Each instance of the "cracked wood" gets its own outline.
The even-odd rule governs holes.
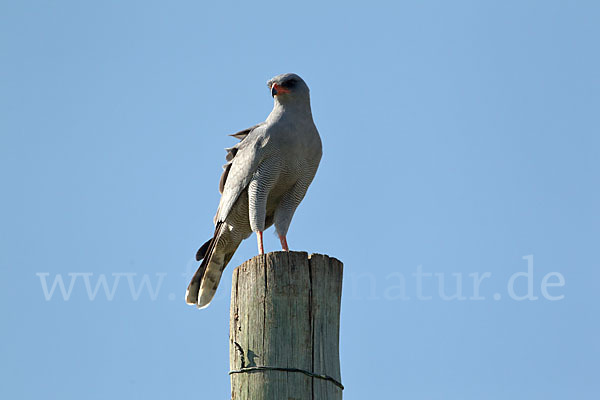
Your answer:
[[[296,368],[320,375],[327,375],[341,383],[339,356],[339,323],[343,265],[339,260],[318,254],[309,255],[304,252],[274,252],[255,257],[236,268],[233,275],[230,316],[230,370],[238,370],[244,367],[262,367]],[[256,370],[231,375],[232,399],[239,400],[313,400],[342,399],[342,389],[330,381],[309,376],[299,372],[267,370]]]

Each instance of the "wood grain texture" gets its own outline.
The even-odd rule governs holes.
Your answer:
[[[236,268],[233,275],[230,316],[230,370],[259,366],[297,368],[321,375],[328,375],[341,383],[339,356],[339,324],[343,265],[339,260],[318,254],[309,255],[304,252],[275,252],[255,257]],[[295,372],[266,370],[231,374],[232,399],[237,400],[333,400],[342,399],[342,389],[330,381]]]

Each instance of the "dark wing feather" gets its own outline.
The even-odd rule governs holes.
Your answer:
[[[207,251],[213,239],[211,238],[200,247],[196,254],[196,261],[199,261],[205,258]]]
[[[242,140],[253,130],[264,123],[265,122],[261,123],[246,129],[238,132],[231,135],[230,136],[234,137],[240,140]]]
[[[219,191],[222,195],[225,185],[225,183],[231,167],[231,163],[228,163],[223,166],[224,170],[221,176],[219,184]]]

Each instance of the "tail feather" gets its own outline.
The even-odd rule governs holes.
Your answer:
[[[221,223],[217,224],[213,238],[206,242],[198,251],[196,256],[198,260],[202,259],[202,263],[194,275],[186,291],[186,303],[192,305],[197,305],[200,309],[209,305],[215,294],[224,269],[231,259],[242,239],[240,238],[236,240],[230,234],[229,230]]]
[[[213,237],[201,246],[196,255],[196,260],[198,261],[202,260],[202,262],[198,269],[195,273],[186,291],[186,303],[192,305],[197,305],[201,285],[204,275],[213,255],[220,236],[222,223],[218,223],[216,227]]]
[[[206,265],[204,261],[198,269],[194,275],[187,288],[186,293],[186,297],[185,299],[187,304],[192,305],[196,305],[200,288],[201,281],[203,276],[206,269]]]
[[[207,266],[201,281],[200,288],[197,298],[197,304],[198,308],[204,308],[208,306],[212,300],[218,287],[225,265],[222,254],[216,254]]]

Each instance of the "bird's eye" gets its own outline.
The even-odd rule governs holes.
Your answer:
[[[297,84],[297,80],[295,79],[290,79],[282,83],[282,87],[283,86],[287,88],[292,88]]]

